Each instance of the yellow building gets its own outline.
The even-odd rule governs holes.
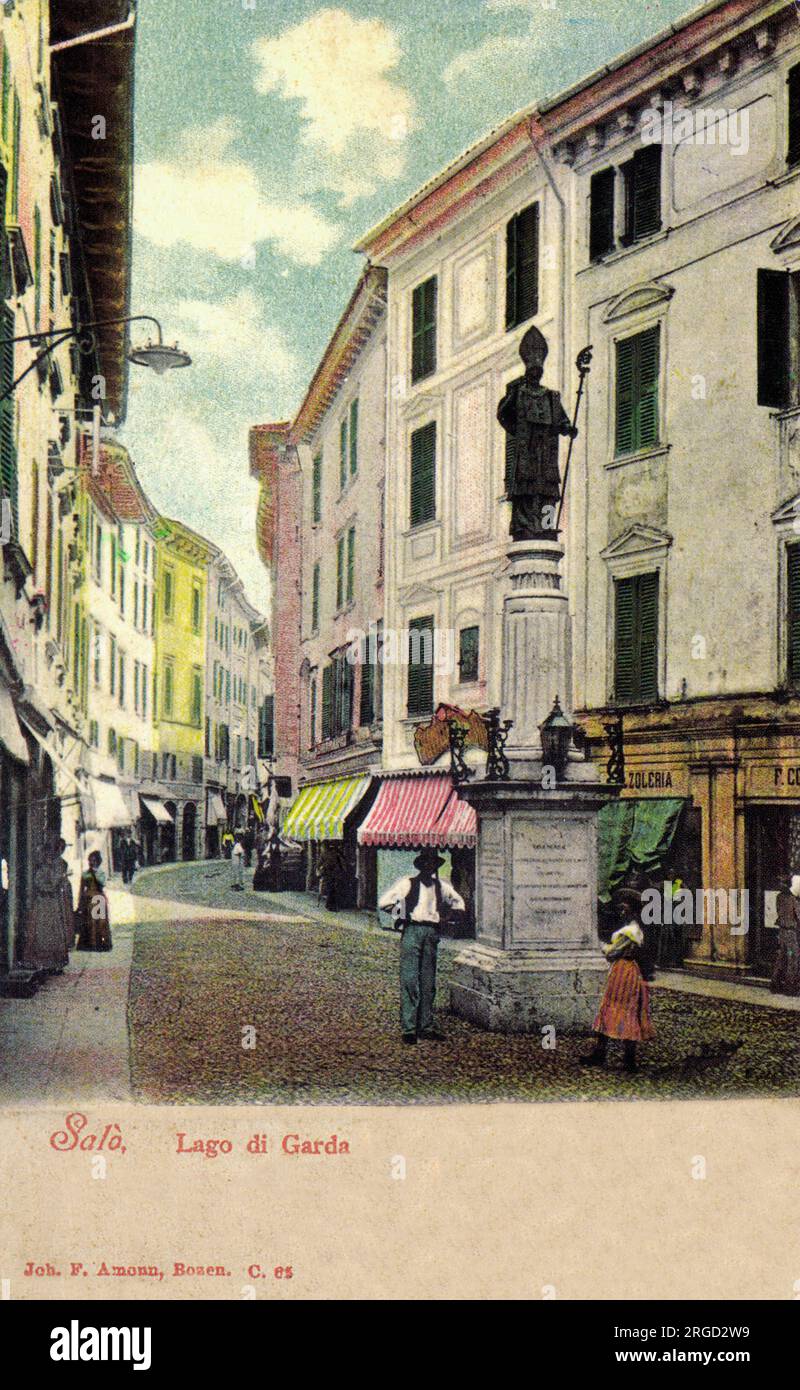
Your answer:
[[[193,859],[201,853],[203,826],[203,796],[206,635],[207,577],[210,546],[205,540],[180,522],[164,519],[153,527],[157,546],[155,652],[153,706],[160,779],[173,792],[165,807],[173,821],[161,825],[161,857]]]

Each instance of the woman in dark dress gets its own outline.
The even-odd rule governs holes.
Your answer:
[[[95,851],[88,856],[88,868],[81,876],[79,900],[76,916],[79,935],[77,949],[91,951],[110,951],[112,947],[107,896],[104,891],[106,877],[101,868],[102,858],[99,852]]]

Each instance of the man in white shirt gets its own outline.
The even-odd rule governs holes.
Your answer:
[[[403,923],[400,954],[401,1014],[402,1039],[404,1044],[415,1045],[418,1038],[440,1042],[445,1036],[434,1027],[434,1009],[439,928],[447,909],[464,911],[464,901],[449,883],[440,881],[437,871],[445,862],[434,849],[424,849],[413,862],[419,872],[416,876],[399,878],[380,898],[378,906],[382,910],[390,912],[399,907]]]

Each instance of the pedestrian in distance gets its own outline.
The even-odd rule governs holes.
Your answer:
[[[391,913],[398,910],[403,922],[400,949],[401,1032],[403,1044],[416,1045],[417,1039],[443,1041],[445,1035],[434,1026],[434,1015],[439,929],[449,911],[464,911],[464,901],[449,883],[440,881],[438,870],[445,862],[434,849],[423,849],[414,861],[417,875],[398,879],[381,897],[378,905],[381,910]]]
[[[34,871],[34,892],[32,906],[28,919],[22,961],[23,967],[38,973],[61,974],[69,960],[69,955],[64,925],[61,883],[63,874],[56,842],[50,842]]]
[[[78,950],[107,952],[112,949],[108,902],[105,892],[106,876],[102,868],[102,855],[94,850],[88,857],[88,867],[81,877],[79,900],[76,916],[78,931]]]
[[[123,884],[128,884],[132,882],[138,863],[138,850],[130,830],[127,830],[123,839],[121,849],[121,868]]]
[[[644,943],[644,935],[637,917],[641,907],[641,896],[633,889],[622,889],[615,895],[614,904],[620,924],[609,942],[602,947],[611,967],[597,1014],[594,1020],[595,1045],[592,1052],[580,1058],[581,1065],[602,1067],[606,1063],[609,1038],[623,1041],[624,1069],[630,1073],[637,1072],[636,1043],[654,1038],[650,1009],[649,991],[639,964]]]
[[[61,837],[54,841],[54,850],[56,866],[60,876],[59,882],[61,914],[63,923],[65,941],[68,953],[73,949],[75,941],[75,915],[68,863],[64,857],[64,852],[67,848],[66,843]]]
[[[770,986],[772,992],[796,996],[800,993],[800,875],[792,875],[788,889],[784,887],[778,894],[776,903],[778,936],[777,953]]]
[[[235,891],[243,891],[244,887],[243,879],[245,852],[241,836],[237,833],[231,852],[231,857],[233,873],[233,879],[232,886]]]

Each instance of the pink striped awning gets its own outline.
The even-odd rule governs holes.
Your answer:
[[[398,848],[473,848],[477,842],[477,818],[473,807],[458,797],[449,775],[411,776],[383,779],[376,799],[357,834],[359,844]]]

